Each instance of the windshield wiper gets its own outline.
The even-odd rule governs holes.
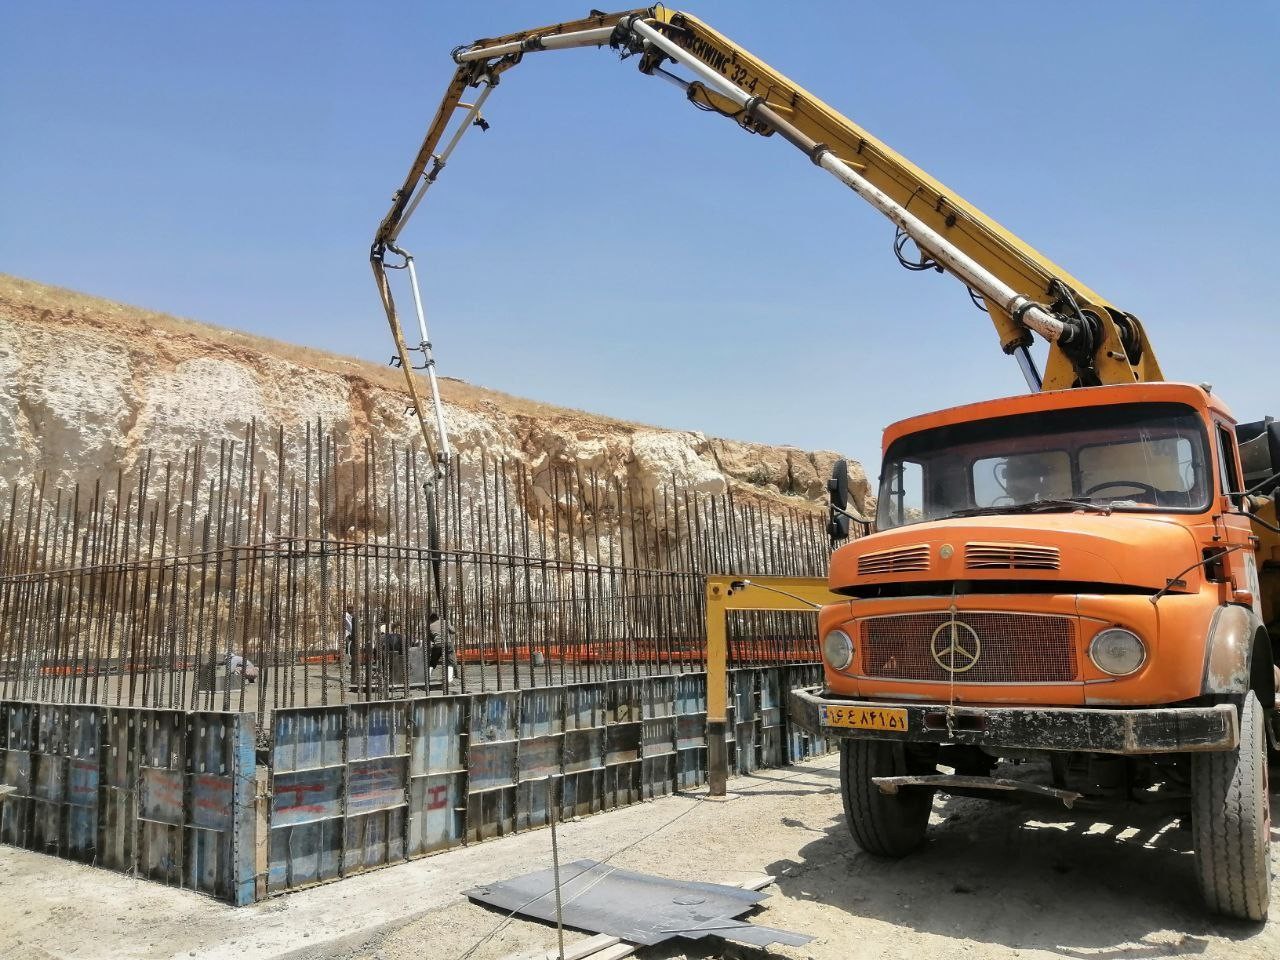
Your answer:
[[[1045,499],[1025,503],[964,509],[951,512],[949,516],[954,517],[1063,511],[1071,511],[1082,509],[1106,515],[1112,512],[1111,506],[1104,506],[1085,499]]]

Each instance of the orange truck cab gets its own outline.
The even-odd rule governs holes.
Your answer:
[[[934,795],[1019,789],[1062,799],[1164,799],[1191,816],[1201,883],[1212,909],[1257,920],[1266,915],[1270,878],[1267,749],[1275,743],[1276,684],[1277,566],[1274,502],[1245,495],[1251,472],[1240,454],[1270,443],[1260,487],[1280,464],[1280,426],[1267,422],[1240,429],[1225,404],[1205,386],[1155,382],[1045,392],[958,407],[901,421],[886,430],[874,533],[841,546],[831,557],[829,585],[848,600],[822,608],[818,624],[825,669],[824,687],[792,692],[791,715],[802,728],[841,741],[843,799],[851,831],[864,850],[899,857],[922,844]],[[1000,760],[1022,764],[1031,774],[991,776]]]

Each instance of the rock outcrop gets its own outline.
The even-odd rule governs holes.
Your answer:
[[[368,437],[379,443],[413,444],[418,436],[417,421],[408,415],[400,372],[361,361],[218,328],[0,275],[0,493],[45,474],[49,486],[66,488],[133,467],[149,450],[157,463],[178,459],[194,444],[241,436],[251,422],[298,437],[308,421],[345,435],[354,450]],[[548,464],[566,465],[651,488],[670,481],[712,495],[733,487],[735,493],[818,505],[825,494],[825,479],[837,454],[711,438],[697,432],[666,430],[518,398],[446,378],[442,384],[448,423],[461,460],[480,451],[526,463],[534,471]],[[855,502],[862,506],[869,490],[861,467],[851,463]]]

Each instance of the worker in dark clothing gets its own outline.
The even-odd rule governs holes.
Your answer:
[[[246,658],[236,654],[230,654],[223,660],[229,678],[241,678],[250,683],[255,682],[259,675],[258,667]]]
[[[399,623],[394,621],[387,627],[386,631],[382,634],[383,648],[388,656],[398,655],[404,650],[404,642]]]
[[[348,662],[352,665],[353,675],[356,661],[356,641],[357,621],[352,606],[347,604],[343,617],[343,630],[345,654]]]
[[[453,682],[456,663],[453,647],[452,638],[455,632],[437,613],[432,612],[429,616],[427,626],[430,648],[429,670],[434,670],[441,665],[443,682],[446,686]]]

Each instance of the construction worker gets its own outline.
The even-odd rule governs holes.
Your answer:
[[[433,612],[428,617],[427,628],[430,645],[429,669],[434,670],[438,665],[442,666],[443,682],[446,687],[453,682],[456,662],[451,639],[455,632],[437,613]]]

